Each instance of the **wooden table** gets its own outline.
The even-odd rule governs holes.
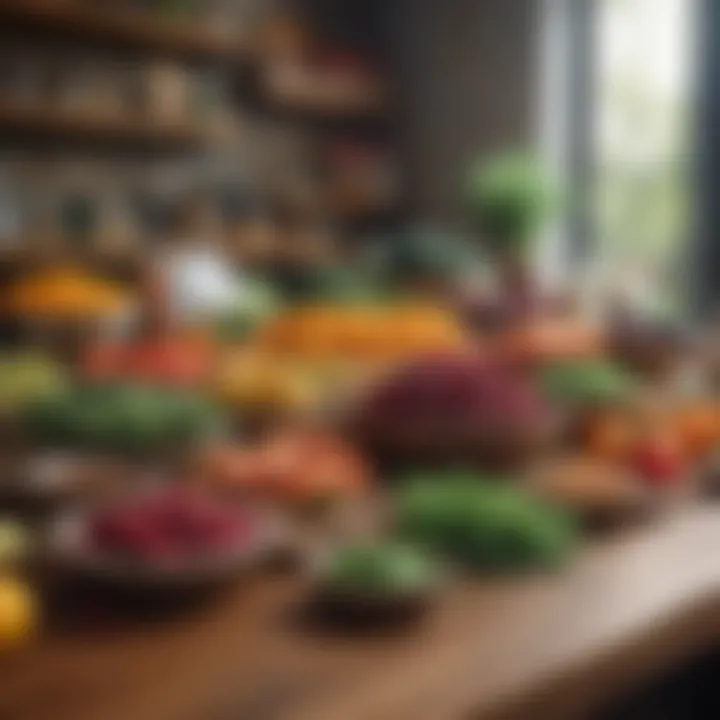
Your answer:
[[[720,508],[693,507],[589,547],[567,568],[556,574],[489,581],[461,581],[446,593],[420,624],[390,633],[342,636],[314,631],[300,621],[297,610],[303,582],[287,575],[258,576],[202,609],[150,626],[51,634],[19,656],[0,658],[0,717],[15,720],[435,720],[472,717],[575,718],[617,692],[705,649],[720,637]]]

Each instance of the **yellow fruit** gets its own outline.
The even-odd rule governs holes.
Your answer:
[[[29,587],[21,581],[11,578],[2,578],[0,582],[0,648],[15,646],[28,638],[33,632],[35,628],[37,615],[35,599]]]

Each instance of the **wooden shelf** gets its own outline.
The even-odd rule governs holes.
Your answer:
[[[122,45],[154,54],[237,63],[246,56],[246,47],[240,38],[225,37],[211,30],[186,21],[161,20],[147,12],[100,9],[78,5],[69,0],[0,0],[0,25],[12,25],[101,42]]]
[[[71,140],[85,142],[158,146],[163,147],[187,147],[200,146],[209,140],[209,134],[196,125],[179,123],[156,123],[140,118],[112,116],[94,116],[60,112],[43,108],[23,108],[0,102],[0,132],[4,135],[40,137],[46,139]]]

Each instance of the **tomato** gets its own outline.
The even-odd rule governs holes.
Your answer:
[[[659,486],[673,485],[680,481],[686,468],[686,462],[681,445],[677,437],[668,433],[651,436],[639,443],[633,454],[632,462],[633,466],[640,476],[652,485]]]

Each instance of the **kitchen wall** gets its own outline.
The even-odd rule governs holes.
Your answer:
[[[481,153],[494,151],[505,146],[531,142],[536,134],[535,92],[538,76],[539,0],[386,0],[385,19],[386,44],[391,52],[399,95],[401,138],[404,147],[410,203],[414,215],[427,219],[457,221],[463,218],[461,196],[464,173],[472,159]]]

